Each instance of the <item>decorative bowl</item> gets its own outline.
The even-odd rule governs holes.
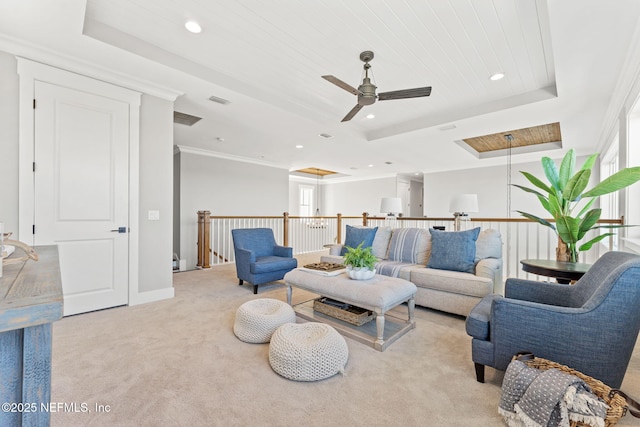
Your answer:
[[[375,269],[371,270],[365,267],[358,267],[354,268],[350,266],[347,266],[347,273],[350,278],[356,280],[368,280],[374,277],[375,273]]]

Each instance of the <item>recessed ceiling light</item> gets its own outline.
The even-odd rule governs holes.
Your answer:
[[[370,167],[370,168],[374,166],[373,164],[369,164],[368,167]]]
[[[490,76],[490,80],[495,81],[499,80],[503,78],[504,78],[505,74],[501,72],[497,73],[496,73]]]
[[[305,147],[302,145],[297,145],[295,146],[297,149],[301,149]]]
[[[216,140],[220,142],[224,142],[226,140],[222,137],[216,137]]]
[[[192,33],[197,34],[201,32],[202,30],[201,26],[196,22],[192,20],[185,22],[185,26],[188,31]]]
[[[372,119],[375,118],[375,115],[373,114],[369,114],[365,117],[368,119]]]

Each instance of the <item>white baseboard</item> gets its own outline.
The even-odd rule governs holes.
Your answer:
[[[169,299],[175,296],[174,288],[172,287],[151,291],[143,292],[132,295],[132,298],[129,304],[131,306]]]

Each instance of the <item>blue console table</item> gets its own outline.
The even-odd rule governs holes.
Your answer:
[[[34,248],[40,257],[37,262],[29,260],[22,263],[5,265],[0,280],[0,404],[3,405],[0,411],[0,426],[47,426],[51,423],[48,409],[51,398],[51,369],[52,323],[63,316],[63,298],[57,246],[41,246]]]

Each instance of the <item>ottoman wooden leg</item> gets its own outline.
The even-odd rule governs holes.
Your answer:
[[[286,290],[287,302],[290,306],[291,305],[292,299],[292,288],[290,284],[286,283]]]
[[[415,300],[414,298],[413,298],[411,298],[408,302],[407,304],[408,308],[408,317],[409,323],[414,323]]]
[[[376,344],[383,345],[384,343],[384,336],[385,318],[384,314],[377,314],[376,318],[376,322],[377,336]]]

